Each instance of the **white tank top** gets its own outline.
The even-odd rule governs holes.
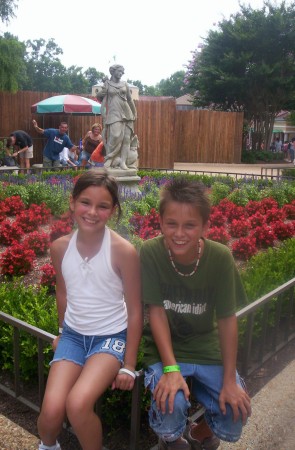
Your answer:
[[[123,286],[122,281],[114,271],[111,264],[111,234],[109,228],[105,226],[105,231],[102,244],[100,250],[94,257],[89,260],[82,258],[77,249],[77,230],[72,236],[62,261],[62,272],[65,282],[67,294],[67,305],[64,319],[67,325],[77,332],[86,335],[106,335],[118,333],[127,327],[127,312],[123,292]]]

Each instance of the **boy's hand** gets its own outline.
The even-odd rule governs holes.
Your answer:
[[[251,400],[249,396],[242,387],[235,383],[228,385],[224,385],[220,393],[219,400],[220,409],[225,416],[226,412],[226,403],[230,405],[232,409],[233,413],[233,419],[235,423],[242,415],[242,420],[244,425],[246,423],[247,419],[251,414]]]
[[[173,413],[174,404],[175,396],[178,390],[182,390],[186,399],[189,399],[190,392],[187,384],[180,372],[171,372],[162,375],[153,393],[153,397],[156,401],[157,406],[163,414],[166,412],[166,402],[168,399],[168,411],[170,414]]]

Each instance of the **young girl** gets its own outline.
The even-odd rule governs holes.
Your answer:
[[[196,450],[202,449],[213,450],[219,448],[219,439],[236,442],[240,436],[243,424],[251,413],[250,398],[242,387],[240,379],[236,371],[237,333],[236,306],[238,302],[246,302],[245,293],[230,250],[226,246],[204,238],[208,225],[210,210],[209,202],[201,185],[182,179],[176,179],[162,189],[160,204],[160,224],[163,235],[144,242],[141,248],[143,299],[148,308],[149,322],[144,334],[144,360],[147,367],[145,375],[145,385],[149,387],[152,393],[152,402],[149,415],[150,425],[159,438],[159,450]],[[190,393],[185,377],[192,377],[192,394],[206,409],[204,421],[190,427],[186,427]]]
[[[131,390],[134,384],[136,359],[142,328],[142,314],[140,298],[140,278],[139,261],[135,247],[105,225],[117,209],[119,216],[121,212],[118,196],[118,188],[114,179],[99,169],[92,169],[82,174],[76,183],[70,201],[70,207],[77,225],[76,231],[53,242],[51,248],[51,255],[56,274],[56,295],[59,323],[59,334],[54,343],[55,353],[52,361],[41,411],[38,421],[38,429],[41,440],[40,449],[60,450],[57,438],[61,430],[63,421],[67,415],[83,450],[102,450],[102,429],[100,420],[94,412],[94,404],[109,386],[124,390]]]

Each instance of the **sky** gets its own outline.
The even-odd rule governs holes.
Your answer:
[[[224,18],[229,18],[231,14],[240,11],[239,0],[148,0],[109,0],[104,2],[97,0],[17,0],[18,7],[15,11],[16,18],[10,20],[8,27],[0,23],[0,35],[7,31],[18,37],[20,41],[33,40],[42,38],[47,41],[52,37],[63,52],[59,59],[67,67],[73,66],[82,67],[84,71],[91,66],[109,76],[109,67],[116,63],[124,66],[125,73],[122,79],[139,80],[144,85],[153,86],[180,70],[185,70],[195,50],[207,35],[209,31],[218,27],[218,22]],[[241,0],[242,4],[250,4],[253,9],[261,9],[264,0]]]

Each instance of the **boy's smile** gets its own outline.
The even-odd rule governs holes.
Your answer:
[[[162,217],[160,217],[160,223],[162,232],[165,238],[166,245],[170,248],[172,256],[175,261],[185,265],[189,265],[196,261],[197,256],[198,242],[207,229],[207,224],[203,225],[203,220],[197,208],[189,203],[181,203],[174,201],[168,202]]]

